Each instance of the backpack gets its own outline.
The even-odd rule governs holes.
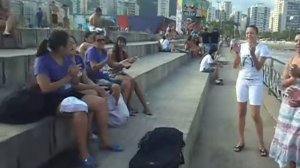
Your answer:
[[[27,87],[16,90],[4,98],[2,102],[0,104],[0,123],[15,124],[26,124],[35,122],[40,120],[48,115],[45,110],[45,100],[43,95],[40,90],[38,86],[34,86],[30,87]]]
[[[156,128],[152,131],[147,132],[145,136],[141,139],[138,145],[139,149],[138,151],[130,161],[129,168],[177,168],[184,163],[184,158],[182,153],[182,149],[185,144],[183,140],[183,133],[175,128],[164,127]]]

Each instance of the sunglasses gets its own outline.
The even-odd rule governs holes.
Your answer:
[[[105,39],[98,39],[95,41],[100,42],[105,42]]]

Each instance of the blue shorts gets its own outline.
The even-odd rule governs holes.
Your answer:
[[[215,71],[215,68],[211,67],[209,68],[204,68],[202,72],[207,73],[211,73]]]

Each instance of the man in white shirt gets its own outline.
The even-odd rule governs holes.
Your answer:
[[[165,37],[167,36],[163,36],[161,40],[160,39],[160,43],[161,51],[166,52],[171,52],[172,51],[170,45],[170,41]]]
[[[214,79],[216,84],[222,84],[222,82],[223,80],[219,78],[219,64],[213,59],[213,55],[216,53],[217,49],[218,48],[213,47],[211,48],[210,48],[208,53],[202,60],[200,64],[200,68],[199,71],[206,73],[213,73],[213,79]]]

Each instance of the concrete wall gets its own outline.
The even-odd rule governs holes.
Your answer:
[[[47,39],[49,35],[52,30],[50,29],[19,29],[16,33],[16,41],[13,40],[12,37],[4,37],[1,33],[0,38],[0,49],[3,48],[33,48],[38,46],[42,40]],[[158,40],[156,35],[144,33],[130,32],[112,31],[110,37],[114,42],[118,36],[124,36],[127,40],[129,42],[152,41]],[[76,30],[72,30],[71,29],[70,34],[74,36],[78,41],[79,42],[83,41],[85,32]]]

